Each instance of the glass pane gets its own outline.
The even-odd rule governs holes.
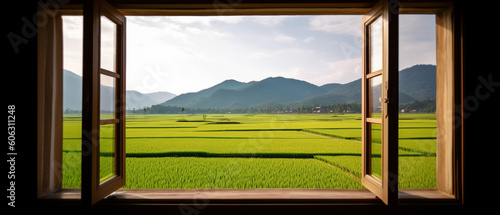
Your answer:
[[[73,35],[83,35],[83,16],[62,16],[63,34],[63,72],[63,80],[62,101],[63,105],[62,138],[62,164],[55,164],[56,169],[62,166],[62,188],[81,188],[81,169],[82,129],[82,65],[83,53],[82,49],[83,45],[83,39]]]
[[[437,156],[436,152],[438,137],[438,128],[436,108],[436,90],[437,86],[436,73],[436,16],[428,14],[414,14],[408,15],[399,15],[399,58],[400,68],[403,68],[399,74],[399,134],[399,141],[398,143],[402,150],[399,151],[399,158],[398,185],[400,189],[418,189],[437,188]],[[416,87],[411,87],[413,83],[421,83]],[[418,39],[419,49],[414,49]],[[411,153],[411,157],[407,155]]]
[[[113,77],[101,74],[100,76],[101,80],[100,91],[100,118],[103,119],[110,119],[115,118],[115,91],[116,93],[115,85],[116,79]]]
[[[369,125],[370,137],[371,142],[368,144],[372,144],[370,145],[371,151],[371,174],[376,177],[380,179],[381,179],[382,166],[381,159],[381,152],[382,148],[381,146],[382,138],[381,140],[382,133],[380,124],[374,124],[370,123]]]
[[[375,72],[382,69],[382,58],[383,54],[382,47],[382,17],[378,17],[374,22],[370,24],[370,73]]]
[[[103,182],[108,179],[115,175],[115,165],[114,161],[115,147],[115,124],[109,124],[105,125],[100,125],[100,142],[99,149],[100,153],[99,170],[100,182]]]
[[[369,79],[369,109],[368,117],[373,118],[379,118],[381,117],[382,107],[382,76],[380,75]]]
[[[110,71],[115,72],[116,60],[116,36],[117,28],[116,24],[104,16],[101,16],[101,23],[100,52],[100,67]]]

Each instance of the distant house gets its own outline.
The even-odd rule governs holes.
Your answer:
[[[403,109],[401,109],[401,113],[405,113],[405,110]]]
[[[312,112],[315,113],[321,113],[321,107],[314,107],[316,108],[312,108]]]

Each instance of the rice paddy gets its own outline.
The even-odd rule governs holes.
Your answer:
[[[360,182],[361,172],[361,114],[332,115],[328,114],[236,114],[202,115],[183,114],[171,115],[147,115],[128,115],[126,126],[126,184],[124,188],[135,189],[233,189],[280,188],[363,189]],[[436,188],[436,123],[435,114],[401,114],[399,126],[399,188]],[[81,118],[77,115],[65,115],[63,126],[63,188],[78,188],[81,184]],[[101,174],[112,173],[111,156],[102,156]],[[101,147],[104,152],[109,152],[110,135],[103,135]],[[373,146],[380,147],[380,143]]]

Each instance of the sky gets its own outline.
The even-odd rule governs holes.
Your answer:
[[[319,86],[330,83],[347,83],[361,78],[361,15],[322,15],[318,16],[179,16],[172,17],[162,16],[127,16],[127,57],[126,61],[127,79],[127,90],[134,90],[144,93],[163,91],[179,94],[197,91],[208,88],[225,80],[232,79],[243,82],[257,81],[278,76],[303,80]],[[400,70],[416,64],[435,64],[435,17],[431,15],[400,15]],[[64,51],[64,68],[81,75],[82,30],[83,18],[77,16],[63,17]]]

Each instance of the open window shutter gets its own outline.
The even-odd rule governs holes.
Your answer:
[[[121,187],[125,184],[125,17],[103,0],[90,0],[84,2],[83,86],[82,129],[82,206],[91,209],[93,205]]]
[[[362,52],[363,58],[362,99],[362,184],[388,205],[396,205],[398,200],[398,23],[399,4],[397,0],[380,0],[363,18]]]

